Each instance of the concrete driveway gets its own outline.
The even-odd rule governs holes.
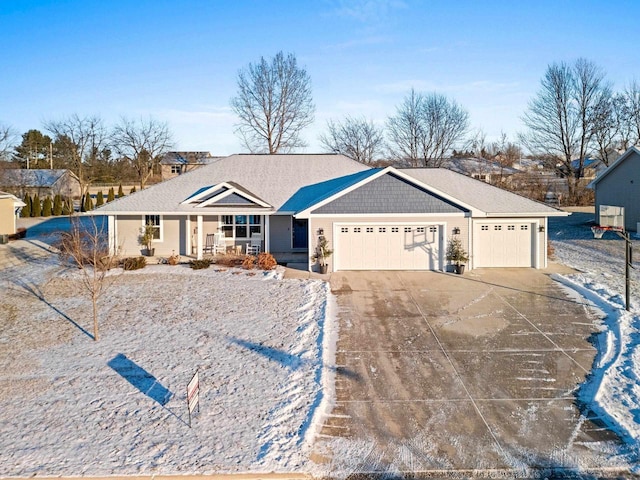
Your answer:
[[[331,468],[351,472],[385,471],[390,472],[486,471],[554,467],[576,470],[616,468],[607,451],[616,437],[580,412],[576,404],[576,389],[589,373],[596,351],[587,339],[597,330],[597,318],[578,298],[567,294],[543,272],[530,269],[483,269],[460,276],[433,272],[339,272],[331,275],[332,292],[337,296],[340,333],[337,349],[336,406],[324,426],[317,450],[333,457]]]

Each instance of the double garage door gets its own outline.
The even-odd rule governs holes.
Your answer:
[[[410,225],[343,224],[336,226],[335,237],[334,270],[442,270],[442,227],[438,225]]]
[[[503,222],[499,223],[476,223],[474,231],[474,267],[535,267],[535,241],[534,230],[535,224],[530,223]]]

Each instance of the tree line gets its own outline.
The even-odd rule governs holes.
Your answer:
[[[95,182],[111,182],[136,181],[143,189],[151,177],[157,171],[160,159],[172,146],[172,136],[167,123],[152,118],[133,120],[122,117],[120,122],[109,128],[100,116],[82,116],[75,114],[56,120],[46,121],[43,126],[46,133],[33,129],[22,134],[20,143],[13,149],[17,136],[8,126],[0,126],[0,159],[19,165],[23,168],[68,168],[78,177],[83,195],[86,194],[88,186]]]

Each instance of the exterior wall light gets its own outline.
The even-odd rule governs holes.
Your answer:
[[[543,233],[544,231],[545,233],[545,228],[542,224],[540,227],[539,225],[539,232]]]
[[[317,233],[319,235],[323,235],[324,233],[324,229],[322,228],[318,228]]]
[[[460,228],[458,227],[454,227],[453,230],[453,234],[456,235],[460,234]]]

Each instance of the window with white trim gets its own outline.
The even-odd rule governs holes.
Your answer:
[[[162,240],[162,220],[160,215],[145,215],[143,218],[143,227],[147,225],[152,224],[154,232],[153,237],[154,240]]]
[[[221,215],[219,218],[220,228],[226,238],[243,239],[250,239],[253,233],[262,234],[262,216],[258,215]]]
[[[181,166],[179,165],[171,165],[171,174],[181,174]]]

